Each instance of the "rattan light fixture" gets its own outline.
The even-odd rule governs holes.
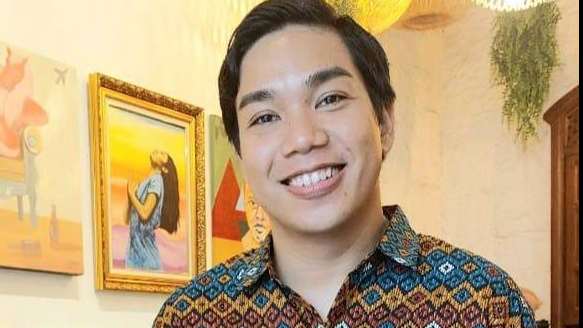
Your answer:
[[[409,8],[394,26],[401,29],[420,30],[428,30],[438,28],[445,27],[464,17],[467,13],[471,5],[470,0],[413,0]]]
[[[472,0],[477,4],[492,10],[503,11],[513,11],[524,10],[535,7],[545,2],[548,2],[548,0]]]
[[[392,25],[404,14],[411,4],[412,0],[325,0],[339,11],[339,13],[349,15],[354,19],[362,26],[372,33],[375,34],[382,32]]]

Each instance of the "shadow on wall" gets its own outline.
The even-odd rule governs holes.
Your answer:
[[[103,311],[120,312],[131,312],[135,313],[138,312],[152,314],[156,314],[168,296],[167,294],[158,294],[135,292],[113,291],[96,291],[96,295],[98,302],[99,310]]]
[[[69,299],[74,300],[79,299],[79,277],[48,273],[34,272],[16,270],[0,269],[0,294],[4,295],[25,296],[56,299]],[[15,283],[17,281],[20,283]]]

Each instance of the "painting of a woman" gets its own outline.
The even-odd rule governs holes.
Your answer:
[[[151,169],[149,175],[136,186],[128,181],[128,210],[126,221],[130,228],[129,241],[126,249],[125,268],[158,271],[162,270],[162,263],[156,241],[155,229],[161,228],[173,235],[178,230],[179,214],[179,197],[177,172],[173,159],[166,152],[155,150],[150,154],[150,161]]]

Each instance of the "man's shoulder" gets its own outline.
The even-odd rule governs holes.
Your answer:
[[[444,285],[447,291],[453,292],[453,299],[460,304],[467,304],[471,300],[476,301],[485,311],[490,326],[497,327],[501,326],[524,327],[536,327],[534,315],[522,294],[519,287],[508,273],[492,262],[479,255],[455,246],[437,238],[425,235],[419,235],[420,256],[418,269],[425,274],[423,281],[430,287]]]
[[[434,268],[438,274],[450,276],[467,280],[476,288],[492,286],[500,282],[507,283],[510,278],[507,272],[497,265],[482,256],[475,253],[453,245],[441,239],[432,236],[419,234],[420,258],[420,265]]]

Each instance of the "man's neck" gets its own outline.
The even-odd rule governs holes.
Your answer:
[[[384,218],[379,196],[378,204],[374,206],[368,206],[346,221],[344,225],[326,234],[316,234],[308,235],[286,231],[275,226],[273,228],[273,237],[275,266],[280,279],[314,306],[321,316],[325,319],[340,288],[345,279],[378,243],[388,223]]]

